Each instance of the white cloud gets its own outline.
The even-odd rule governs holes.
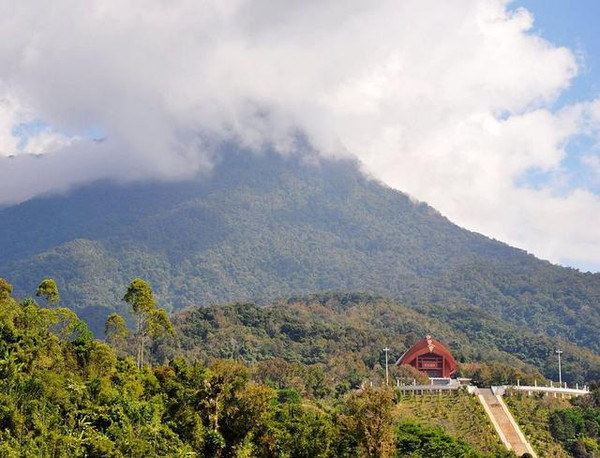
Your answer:
[[[34,114],[20,103],[4,88],[0,87],[0,158],[26,154],[41,154],[54,152],[67,146],[77,138],[68,138],[64,135],[55,132],[47,126],[41,126],[31,127],[32,131],[28,133],[24,132],[18,133],[20,127],[29,125],[33,126],[36,120]]]
[[[12,132],[17,123],[15,110],[9,100],[0,98],[0,157],[5,156],[9,156],[16,153],[19,147],[19,138]]]
[[[571,50],[554,46],[531,32],[533,15],[502,0],[384,0],[369,2],[358,0],[175,0],[168,2],[160,0],[55,0],[52,5],[32,0],[7,0],[0,4],[0,79],[14,105],[0,105],[0,156],[16,150],[17,158],[0,160],[0,203],[15,202],[49,190],[61,190],[78,183],[106,177],[124,180],[148,177],[185,178],[211,163],[213,141],[236,140],[246,147],[259,149],[269,142],[284,152],[294,149],[291,137],[301,130],[323,154],[352,154],[361,159],[370,173],[420,199],[429,202],[459,224],[528,249],[545,258],[600,265],[600,197],[584,189],[566,190],[560,183],[566,143],[576,134],[598,135],[600,102],[586,102],[555,111],[551,105],[577,75],[577,59]],[[18,120],[18,106],[26,107],[31,119],[44,119],[55,129],[40,133],[22,152],[12,131]],[[555,180],[535,189],[517,186],[518,178],[532,168],[551,173]],[[108,138],[101,143],[57,136],[56,132],[80,132],[101,125]],[[41,158],[23,155],[48,149],[55,150]]]

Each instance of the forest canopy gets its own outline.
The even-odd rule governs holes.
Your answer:
[[[10,457],[30,456],[111,457],[193,456],[204,457],[357,457],[429,456],[436,451],[447,457],[498,457],[511,456],[499,445],[487,444],[484,448],[449,435],[439,428],[419,424],[398,414],[398,393],[381,386],[372,388],[331,390],[320,366],[269,359],[253,365],[232,359],[212,359],[209,364],[180,355],[161,363],[136,363],[125,340],[117,349],[94,338],[83,321],[67,308],[40,306],[34,299],[14,300],[10,283],[0,278],[0,455]]]

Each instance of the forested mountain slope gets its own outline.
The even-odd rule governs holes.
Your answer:
[[[558,379],[555,349],[558,344],[564,349],[562,380],[580,384],[600,379],[600,356],[570,343],[535,334],[494,318],[492,314],[465,307],[449,308],[443,318],[429,316],[381,297],[355,294],[321,294],[260,305],[241,303],[186,308],[172,316],[177,331],[174,337],[169,337],[155,345],[153,352],[157,362],[172,359],[181,352],[191,360],[200,360],[208,363],[215,358],[229,358],[254,364],[274,358],[305,365],[324,365],[329,380],[353,380],[355,385],[366,379],[381,378],[385,361],[383,347],[389,347],[392,362],[427,333],[446,343],[460,364],[460,375],[473,378],[475,383],[485,386],[516,383],[517,378],[524,384],[542,383],[543,376],[554,380]],[[285,372],[283,365],[277,371]]]
[[[188,361],[180,355],[162,365],[148,365],[140,353],[133,358],[127,350],[127,339],[139,340],[139,328],[133,334],[111,333],[109,341],[123,344],[115,347],[94,339],[86,325],[70,309],[41,307],[31,298],[18,302],[11,297],[12,286],[0,277],[0,456],[4,458],[39,457],[196,457],[211,458],[270,457],[308,458],[392,457],[505,458],[514,456],[505,450],[489,428],[481,410],[474,409],[476,400],[464,393],[447,402],[414,403],[384,387],[347,390],[348,385],[327,377],[321,365],[286,364],[282,359],[270,359],[254,367],[232,360],[215,360],[206,365]],[[444,427],[423,422],[421,418],[439,418]],[[461,423],[447,413],[449,409],[462,411]],[[153,294],[145,289],[143,303],[153,302]],[[139,294],[145,286],[131,284]]]
[[[188,182],[139,184],[128,186],[99,183],[72,191],[67,195],[35,199],[20,205],[0,210],[0,274],[14,283],[17,296],[31,294],[42,277],[50,276],[58,281],[64,302],[89,320],[94,331],[99,331],[110,308],[118,307],[126,284],[135,276],[144,277],[153,285],[162,306],[174,309],[190,305],[245,300],[262,300],[330,290],[378,293],[438,315],[458,306],[481,310],[493,317],[547,336],[560,335],[572,341],[600,351],[600,339],[595,331],[600,325],[600,276],[555,266],[504,244],[460,228],[423,203],[416,203],[404,194],[363,176],[354,162],[322,160],[316,165],[303,159],[230,153],[224,155],[212,174]]]

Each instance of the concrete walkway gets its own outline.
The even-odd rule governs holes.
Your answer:
[[[537,456],[530,445],[527,441],[501,398],[493,393],[491,389],[487,389],[479,388],[479,398],[484,408],[502,441],[508,449],[514,451],[519,456],[528,453],[535,457]]]

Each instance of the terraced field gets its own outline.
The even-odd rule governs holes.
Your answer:
[[[442,427],[446,433],[455,437],[461,438],[474,448],[485,453],[493,453],[496,449],[505,449],[477,398],[463,391],[455,395],[450,394],[440,395],[404,396],[400,397],[398,408],[399,415],[403,418],[416,420],[429,425]]]

